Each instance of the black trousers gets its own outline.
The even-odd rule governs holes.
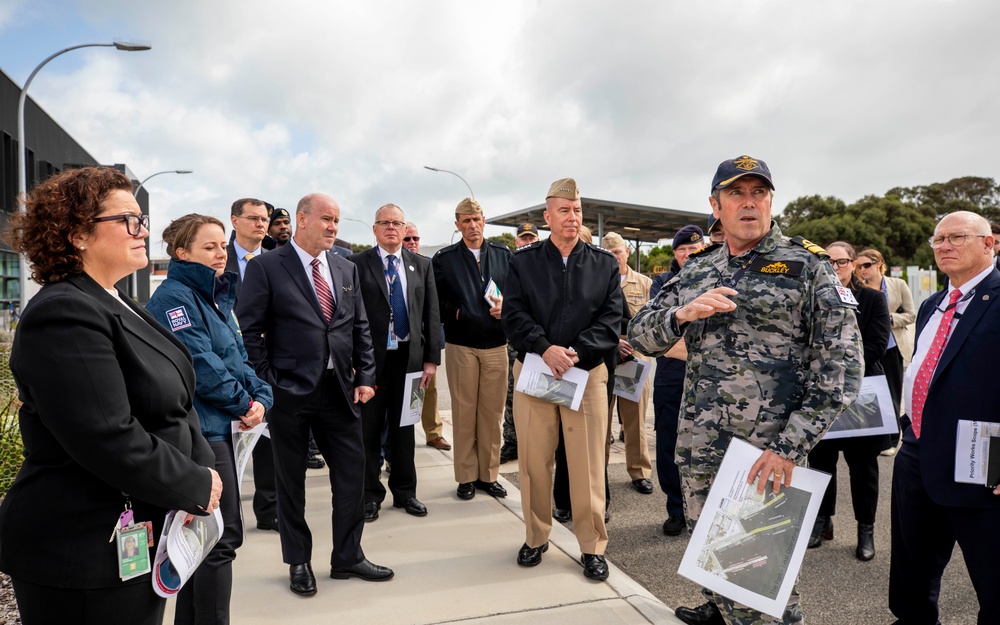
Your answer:
[[[155,594],[148,575],[144,575],[131,583],[109,588],[93,589],[65,589],[27,582],[14,578],[12,583],[18,605],[22,625],[158,625],[162,623],[166,601]]]
[[[883,367],[891,397],[896,411],[897,425],[897,430],[899,427],[900,409],[904,379],[903,359],[898,346],[888,349],[879,362]],[[891,435],[891,445],[895,446],[899,439],[899,431],[895,434]]]
[[[252,470],[255,490],[252,504],[255,517],[260,523],[268,523],[276,517],[277,511],[276,481],[271,439],[261,435],[252,452]]]
[[[352,411],[342,391],[339,382],[329,369],[323,376],[318,388],[301,404],[286,408],[280,400],[276,402],[268,418],[275,464],[278,501],[279,529],[283,560],[287,564],[305,563],[312,560],[312,536],[305,518],[305,480],[309,429],[311,428],[317,445],[329,464],[329,476],[332,492],[332,518],[333,550],[331,556],[331,566],[352,566],[365,559],[360,543],[364,524],[363,503],[364,471],[364,454],[361,421]]]
[[[683,390],[683,382],[679,385],[664,385],[654,386],[653,392],[654,414],[654,429],[656,433],[656,467],[659,484],[666,497],[666,508],[668,516],[684,517],[683,496],[679,471],[675,459],[675,452],[680,408]]]
[[[233,448],[231,438],[223,441],[208,441],[216,456],[215,468],[224,484],[220,504],[223,523],[223,533],[218,542],[198,568],[192,577],[177,594],[174,625],[228,625],[230,621],[230,601],[233,581],[232,563],[236,555],[236,549],[243,543],[243,525],[240,496]]]
[[[879,479],[878,458],[880,453],[885,447],[885,435],[840,439],[819,442],[808,454],[808,463],[809,467],[830,473],[832,477],[820,506],[819,516],[833,516],[836,510],[837,478],[837,463],[841,450],[849,468],[852,501],[855,519],[859,523],[874,524],[877,508]]]
[[[889,589],[889,606],[899,625],[934,625],[939,622],[938,603],[942,574],[951,557],[956,541],[961,548],[980,606],[977,623],[983,625],[1000,624],[1000,594],[996,591],[1000,576],[997,564],[1000,560],[1000,510],[951,507],[936,505],[924,489],[915,444],[905,441],[895,458],[893,473],[891,505],[891,555]]]
[[[377,378],[377,390],[374,397],[361,407],[365,455],[364,484],[364,501],[382,504],[386,496],[386,489],[380,481],[381,457],[383,442],[383,431],[385,434],[386,458],[391,461],[391,471],[388,478],[389,489],[396,500],[403,501],[416,496],[416,473],[414,461],[414,429],[412,425],[400,427],[401,408],[405,390],[404,384],[409,356],[409,342],[402,342],[397,350],[387,351],[382,369]]]

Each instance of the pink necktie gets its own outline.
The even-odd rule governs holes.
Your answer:
[[[962,294],[960,290],[956,288],[951,293],[948,306],[941,319],[932,343],[917,373],[912,392],[912,405],[910,413],[911,424],[915,436],[919,438],[921,433],[922,413],[927,399],[930,383],[948,338],[958,302]]]
[[[311,262],[312,268],[312,275],[317,295],[325,320],[329,324],[332,318],[335,306],[331,291],[327,282],[322,274],[320,261],[315,259]]]

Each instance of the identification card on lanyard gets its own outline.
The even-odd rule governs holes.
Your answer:
[[[126,510],[120,516],[113,532],[111,541],[116,546],[120,580],[125,581],[151,572],[150,548],[154,545],[154,540],[151,522],[134,522],[130,501],[126,501]]]
[[[394,323],[394,314],[391,306],[393,289],[398,279],[398,275],[394,275],[390,278],[388,274],[388,268],[385,272],[388,285],[390,306],[389,321],[387,341],[387,350],[398,350],[399,346],[398,338],[395,332]]]

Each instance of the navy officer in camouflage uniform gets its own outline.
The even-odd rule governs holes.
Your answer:
[[[633,318],[627,335],[637,351],[654,357],[665,353],[682,337],[687,344],[688,355],[676,453],[681,475],[689,528],[693,528],[730,440],[736,436],[764,450],[750,470],[749,483],[759,477],[758,493],[772,476],[774,492],[792,483],[792,472],[841,412],[857,398],[863,376],[862,352],[853,296],[844,291],[820,248],[800,238],[788,239],[770,217],[774,186],[765,162],[744,156],[721,163],[713,180],[710,205],[726,231],[726,242],[693,256]],[[786,624],[802,622],[798,593],[794,589],[782,619],[776,620],[714,593],[710,602],[698,608],[677,608],[676,615],[687,623]]]

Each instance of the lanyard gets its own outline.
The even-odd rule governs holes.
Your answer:
[[[736,271],[731,278],[722,278],[720,281],[720,285],[726,287],[735,289],[736,286],[743,276],[747,269],[756,259],[759,254],[755,251],[742,264]]]
[[[388,287],[390,310],[389,314],[390,324],[393,322],[393,313],[391,304],[394,285],[397,281],[399,269],[401,266],[401,256],[396,256],[396,275],[391,276],[390,278],[388,264],[392,261],[387,261],[386,265],[383,269],[384,274]],[[376,252],[381,262],[382,256],[380,247],[376,247]]]

